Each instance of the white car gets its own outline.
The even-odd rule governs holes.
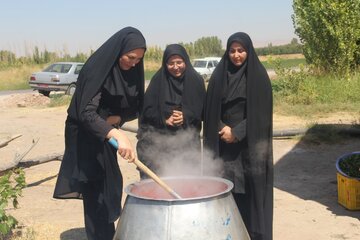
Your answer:
[[[193,66],[196,71],[202,76],[205,81],[209,80],[209,79],[218,63],[220,62],[221,58],[219,57],[207,57],[205,58],[194,59],[193,62]]]
[[[66,94],[71,95],[74,93],[76,87],[76,83],[78,75],[84,64],[79,62],[57,62],[47,67],[47,68],[40,72],[33,73],[30,77],[29,83],[30,87],[42,94],[48,97],[51,91],[64,91]]]

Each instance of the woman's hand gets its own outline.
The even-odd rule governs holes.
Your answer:
[[[106,122],[113,126],[117,126],[119,125],[121,121],[121,117],[117,115],[110,115],[112,116],[108,116],[106,120]]]
[[[222,140],[227,143],[233,143],[237,142],[237,139],[234,134],[233,136],[230,126],[226,126],[222,128],[219,132],[219,133],[221,140]]]
[[[114,128],[115,129],[110,130],[110,131],[107,136],[108,139],[112,138],[112,137],[116,139],[118,144],[118,152],[120,156],[124,159],[128,160],[128,162],[132,162],[135,161],[135,152],[130,141],[123,131],[119,130]]]
[[[181,126],[183,123],[183,113],[181,111],[177,110],[173,110],[173,112],[171,116],[166,120],[166,124],[170,126]]]

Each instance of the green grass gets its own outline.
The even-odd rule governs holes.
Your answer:
[[[71,100],[72,97],[68,95],[62,94],[51,94],[50,97],[50,102],[48,106],[51,107],[68,106],[70,104]]]
[[[41,65],[23,65],[20,67],[13,67],[0,70],[0,91],[3,90],[13,90],[24,89],[28,89],[30,88],[28,84],[28,83],[31,73],[41,70],[44,67]]]
[[[145,80],[150,80],[157,71],[158,70],[145,70]]]
[[[303,119],[315,119],[319,116],[326,114],[331,114],[335,112],[348,112],[353,114],[355,119],[357,115],[360,121],[360,102],[354,103],[347,103],[327,104],[316,103],[310,104],[291,104],[287,102],[280,97],[274,96],[274,112],[280,115],[289,116],[295,116],[299,117]],[[339,120],[341,117],[339,115]]]
[[[279,59],[281,66],[285,68],[290,68],[297,67],[302,64],[304,65],[306,64],[306,60],[303,58],[299,58],[297,59]],[[273,69],[275,68],[275,64],[271,60],[269,61],[262,61],[262,63],[266,69]]]
[[[308,130],[305,135],[301,137],[301,141],[314,144],[325,143],[338,143],[352,136],[349,132],[349,128],[359,128],[360,120],[360,74],[356,72],[348,79],[342,77],[326,74],[320,76],[312,74],[301,68],[297,71],[279,68],[277,78],[272,81],[274,100],[274,113],[287,116],[296,116],[308,121],[313,120],[312,124],[308,126]],[[335,113],[339,114],[338,122],[334,122],[331,124],[319,124],[315,121],[327,115],[332,115]],[[355,120],[350,124],[342,124],[341,120],[343,115],[341,114],[346,114]]]
[[[272,84],[274,96],[275,109],[282,112],[282,114],[287,113],[291,115],[302,116],[306,116],[313,115],[319,112],[321,113],[336,112],[360,112],[360,73],[355,73],[349,80],[338,76],[329,75],[329,74],[320,76],[312,75],[304,70],[300,70],[299,72],[293,71],[288,71],[280,72],[277,79],[272,80]]]

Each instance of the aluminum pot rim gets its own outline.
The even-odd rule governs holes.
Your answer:
[[[207,199],[219,196],[229,192],[233,189],[234,185],[231,181],[220,177],[208,176],[191,176],[186,175],[182,176],[161,177],[162,180],[185,179],[202,179],[215,180],[226,184],[227,186],[226,190],[217,193],[199,197],[187,198],[176,199],[164,198],[160,198],[156,199],[144,196],[140,196],[131,192],[132,188],[145,183],[154,182],[152,179],[147,179],[136,182],[128,185],[124,188],[124,192],[128,195],[135,198],[154,201],[164,201],[168,202],[187,201],[196,200]]]

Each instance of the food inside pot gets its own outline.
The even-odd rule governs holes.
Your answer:
[[[224,182],[222,182],[215,179],[200,179],[166,179],[165,182],[184,199],[194,198],[198,198],[216,195],[225,191],[230,187]],[[131,189],[131,194],[137,197],[158,200],[156,199],[173,199],[175,198],[163,189],[156,183],[152,181],[143,181],[133,185]]]

